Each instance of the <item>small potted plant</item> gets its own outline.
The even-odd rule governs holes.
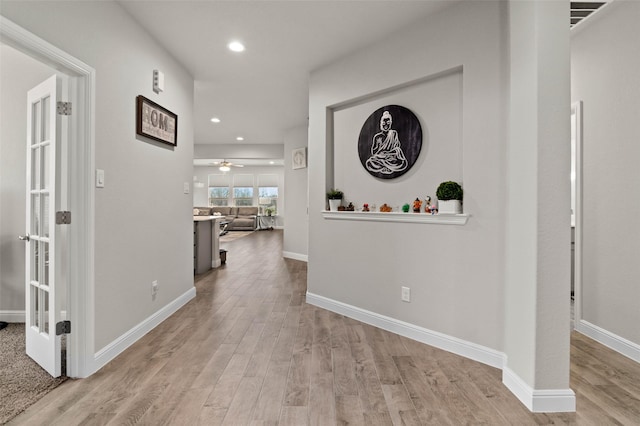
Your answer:
[[[275,208],[272,206],[268,206],[270,207],[266,207],[264,210],[267,216],[272,216],[275,212]]]
[[[327,197],[329,201],[330,210],[333,211],[338,211],[338,208],[341,204],[344,195],[343,192],[338,189],[331,189],[331,190],[327,192]]]
[[[457,182],[449,181],[441,183],[438,187],[436,193],[438,200],[438,210],[440,214],[461,214],[462,212],[463,189]]]

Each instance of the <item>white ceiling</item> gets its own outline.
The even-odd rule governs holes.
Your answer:
[[[281,144],[286,130],[306,124],[308,115],[308,79],[310,72],[375,42],[401,29],[405,26],[458,1],[455,0],[431,0],[301,1],[201,1],[159,1],[119,0],[120,4],[192,74],[195,80],[195,144]],[[244,53],[230,52],[225,45],[235,38],[247,45]],[[216,115],[222,121],[215,125],[209,120]],[[236,136],[243,136],[245,141],[237,142]]]
[[[248,158],[237,159],[231,158],[223,159],[217,158],[219,159],[193,159],[194,166],[215,167],[219,167],[221,162],[225,161],[233,164],[238,165],[249,167],[253,166],[264,167],[282,167],[284,164],[284,160],[275,158],[273,159],[246,159]]]

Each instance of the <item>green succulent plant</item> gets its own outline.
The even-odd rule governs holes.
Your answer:
[[[453,200],[463,200],[463,190],[461,186],[456,182],[451,181],[447,181],[441,183],[438,187],[436,193],[437,198],[442,201]]]
[[[327,192],[327,198],[330,199],[342,199],[344,195],[343,192],[338,189],[331,189],[331,190]]]

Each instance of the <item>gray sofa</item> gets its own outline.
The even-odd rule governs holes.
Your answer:
[[[228,224],[227,231],[237,230],[257,230],[257,225],[258,207],[253,207],[249,206],[245,207],[228,207],[214,206],[212,207],[194,207],[193,212],[194,216],[209,216],[219,213]]]

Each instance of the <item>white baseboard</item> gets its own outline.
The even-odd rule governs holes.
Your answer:
[[[576,402],[575,393],[570,389],[534,390],[509,368],[505,366],[503,369],[503,383],[531,412],[538,413],[569,412],[575,412],[576,408]]]
[[[307,292],[306,301],[308,303],[328,310],[403,336],[465,357],[497,368],[502,368],[504,364],[505,354],[490,348],[460,339],[382,315],[311,293]]]
[[[196,296],[196,290],[193,286],[192,288],[137,325],[96,353],[94,359],[92,375],[105,365],[169,317]]]
[[[283,251],[281,255],[285,258],[307,262],[308,262],[308,255],[301,254],[292,252]]]
[[[25,310],[0,310],[0,321],[11,323],[25,323]]]
[[[640,362],[640,345],[630,341],[611,332],[599,327],[584,320],[580,320],[577,325],[576,330],[585,335],[623,355],[637,362]]]

